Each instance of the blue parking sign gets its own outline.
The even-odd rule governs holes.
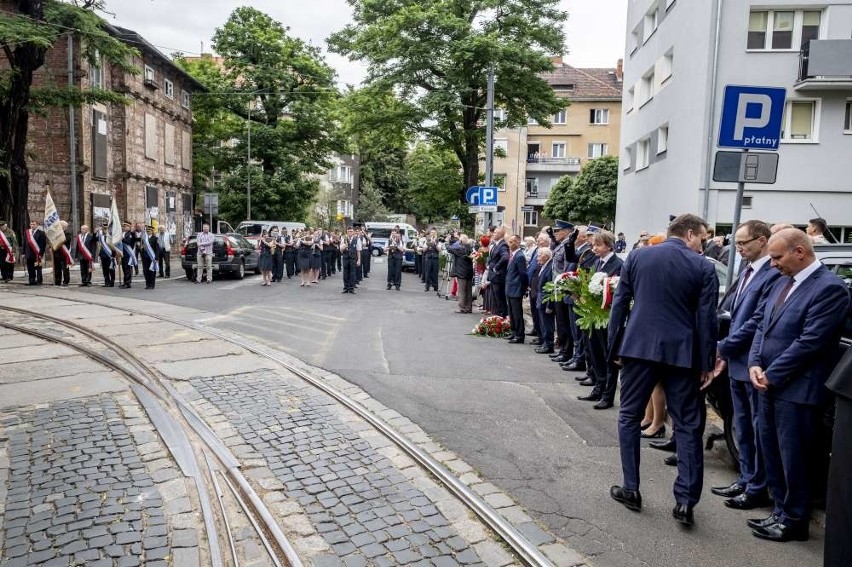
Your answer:
[[[781,134],[786,93],[785,88],[728,85],[725,89],[718,146],[735,148],[773,150],[778,149]]]

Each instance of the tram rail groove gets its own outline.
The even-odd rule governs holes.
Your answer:
[[[219,471],[233,493],[237,502],[258,534],[272,561],[276,566],[303,567],[301,560],[268,509],[239,469],[239,463],[197,414],[167,382],[167,378],[142,364],[140,359],[110,339],[80,325],[47,315],[24,309],[5,306],[1,308],[25,316],[48,321],[73,330],[93,340],[102,342],[132,367],[132,372],[99,352],[75,343],[69,344],[64,338],[13,323],[0,321],[0,326],[74,349],[110,368],[126,378],[131,383],[131,389],[145,408],[185,476],[193,478],[199,495],[213,567],[223,567],[218,531],[213,520],[208,487],[203,479],[205,475],[193,450],[188,451],[194,464],[187,465],[184,457],[168,439],[170,434],[162,429],[152,415],[150,403],[146,404],[144,397],[149,395],[172,408],[171,414],[161,405],[159,410],[176,424],[184,435],[189,431],[195,433],[197,442],[209,449],[222,466]],[[160,393],[151,383],[133,372],[148,374],[155,384],[162,387],[168,394]],[[208,467],[209,481],[216,491],[214,471]],[[208,452],[200,450],[209,465]],[[223,523],[227,524],[227,516],[222,508]],[[217,442],[211,444],[209,435],[213,435]],[[204,426],[200,432],[197,428],[199,423]],[[270,535],[274,541],[274,546],[269,540]],[[186,415],[191,414],[197,422]],[[209,433],[202,434],[206,427]]]
[[[262,348],[208,326],[167,316],[124,307],[118,307],[98,302],[79,299],[57,298],[68,302],[109,308],[119,312],[145,316],[215,337],[275,363],[324,393],[366,421],[424,469],[433,475],[446,489],[463,503],[489,528],[506,543],[520,561],[530,567],[555,567],[554,563],[498,512],[436,459],[416,444],[394,429],[391,425],[358,402],[336,388],[294,366]],[[30,311],[4,306],[0,309],[9,309],[28,314],[41,316]],[[46,315],[42,317],[64,324],[63,320]],[[13,293],[35,297],[30,293],[14,291]]]

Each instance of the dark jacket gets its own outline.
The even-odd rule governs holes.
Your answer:
[[[94,260],[98,243],[97,238],[90,232],[83,237],[83,245],[93,258]],[[77,244],[77,238],[74,239],[75,258],[80,260],[85,258]]]
[[[470,244],[463,244],[458,241],[447,247],[447,251],[454,256],[454,263],[452,276],[461,279],[473,279],[474,275],[473,261],[470,257],[473,250]]]
[[[544,287],[546,283],[552,281],[552,258],[545,265],[541,267],[538,284],[536,306],[539,309],[545,309],[548,305],[543,302],[545,292]]]
[[[38,255],[43,259],[47,244],[45,231],[39,228],[35,232],[33,236],[39,251]],[[37,258],[36,254],[29,245],[28,238],[25,234],[23,245],[25,252],[25,258],[28,260],[36,260]]]
[[[488,264],[488,282],[495,284],[503,284],[506,280],[506,273],[509,257],[508,245],[504,239],[493,247],[489,255]]]
[[[506,276],[506,296],[514,298],[523,297],[526,293],[528,286],[528,280],[526,271],[527,265],[523,251],[519,249],[515,253],[511,258],[508,264]]]

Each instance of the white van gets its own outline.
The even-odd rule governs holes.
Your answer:
[[[372,234],[372,256],[379,256],[383,254],[391,233],[394,228],[398,226],[404,241],[409,248],[417,239],[417,232],[416,228],[408,224],[403,223],[383,222],[365,222],[364,224],[367,231]]]
[[[285,232],[289,234],[293,229],[300,230],[305,229],[306,225],[300,222],[281,221],[248,220],[240,223],[235,231],[256,245],[264,229],[268,231],[273,227],[277,227],[282,236]]]

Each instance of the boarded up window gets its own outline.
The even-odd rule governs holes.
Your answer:
[[[165,153],[164,160],[167,165],[175,166],[175,129],[172,124],[166,123],[165,126],[165,138],[164,143]]]
[[[151,159],[156,160],[158,156],[158,149],[157,144],[158,140],[157,131],[157,121],[154,115],[146,113],[144,126],[145,128],[145,157]]]
[[[183,169],[187,170],[191,170],[192,148],[192,138],[190,132],[186,130],[182,132],[182,165]]]
[[[92,136],[92,174],[94,178],[105,179],[107,176],[107,125],[105,113],[93,109]]]

